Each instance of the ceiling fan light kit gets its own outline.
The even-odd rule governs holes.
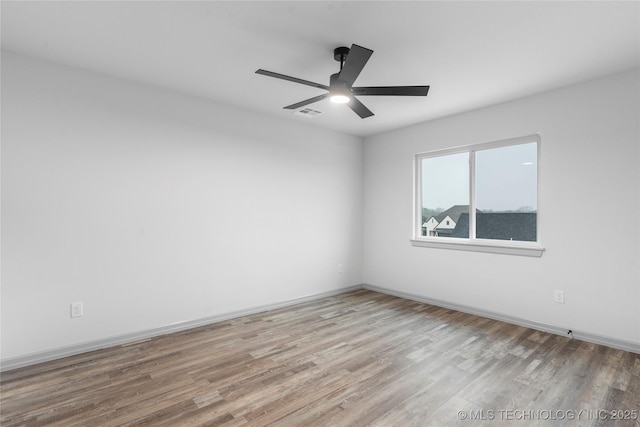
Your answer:
[[[330,96],[330,100],[334,103],[341,104],[345,104],[349,102],[351,98],[347,95],[335,93],[334,94]]]
[[[376,95],[395,96],[427,96],[430,86],[392,86],[370,87],[354,87],[353,84],[373,53],[372,50],[354,44],[350,47],[339,47],[334,50],[334,59],[340,63],[340,71],[330,76],[329,86],[277,73],[261,69],[257,69],[256,73],[318,88],[327,91],[327,93],[283,107],[285,109],[296,109],[328,98],[335,103],[347,104],[357,115],[363,119],[375,115],[353,95],[364,96]]]

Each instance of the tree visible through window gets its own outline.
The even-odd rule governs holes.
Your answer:
[[[539,136],[533,136],[477,145],[460,149],[441,151],[416,156],[418,198],[416,234],[422,238],[483,239],[506,241],[537,242],[538,154]]]

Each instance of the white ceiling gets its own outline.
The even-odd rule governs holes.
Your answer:
[[[450,1],[344,1],[340,2],[208,1],[19,2],[1,1],[2,48],[230,104],[355,135],[366,136],[415,123],[489,105],[626,70],[640,67],[640,3],[636,1],[536,1],[532,2]],[[362,120],[344,105],[335,105],[326,100],[309,106],[324,113],[313,118],[298,117],[281,107],[324,93],[319,89],[254,74],[258,67],[323,84],[340,68],[333,58],[333,48],[354,43],[375,51],[356,83],[356,86],[431,85],[428,97],[360,97],[376,115]]]

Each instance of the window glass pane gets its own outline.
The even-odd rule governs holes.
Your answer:
[[[475,192],[477,212],[476,217],[476,238],[489,239],[523,241],[537,241],[536,223],[537,209],[537,143],[524,144],[480,151],[476,152],[476,187]]]
[[[466,232],[456,228],[461,216],[466,215],[468,218],[469,194],[469,152],[449,155],[425,158],[421,160],[422,194],[422,220],[421,235],[433,237],[448,237],[469,238],[468,225]]]

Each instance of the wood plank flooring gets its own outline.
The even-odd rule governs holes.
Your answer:
[[[141,425],[284,426],[498,426],[503,425],[640,426],[640,355],[546,333],[365,290],[361,290],[268,312],[262,313],[139,342],[84,354],[3,373],[0,388],[0,425],[5,426],[109,426]]]

